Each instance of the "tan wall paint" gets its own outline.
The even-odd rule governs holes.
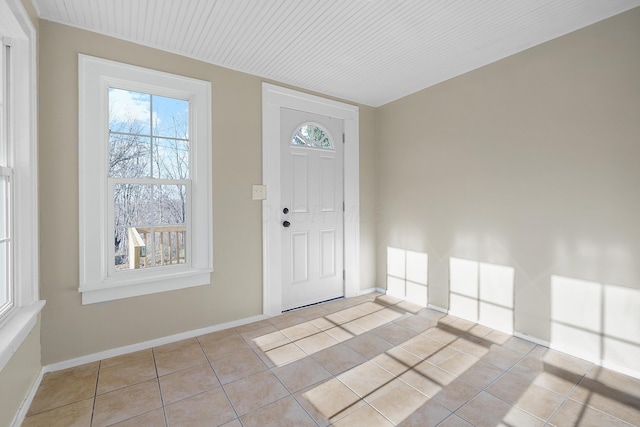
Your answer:
[[[250,185],[261,181],[261,79],[119,40],[40,20],[40,138],[41,277],[43,298],[48,302],[43,313],[42,332],[43,360],[45,364],[259,314],[262,307],[261,224],[260,205],[250,200]],[[640,288],[640,273],[632,261],[640,255],[638,227],[634,227],[633,213],[640,207],[633,188],[640,179],[632,160],[638,156],[636,112],[639,106],[638,9],[381,107],[360,107],[361,253],[361,289],[385,285],[385,247],[392,246],[427,252],[430,256],[430,303],[444,307],[448,306],[448,259],[453,256],[512,266],[516,269],[516,330],[544,339],[548,339],[549,275],[554,274]],[[213,81],[214,192],[214,262],[213,285],[82,307],[78,293],[77,94],[77,53],[88,54]]]
[[[2,371],[0,371],[0,426],[10,426],[13,419],[18,412],[40,373],[42,367],[40,363],[40,319],[34,327]]]
[[[430,304],[448,307],[449,256],[515,267],[516,331],[549,340],[550,275],[556,275],[640,289],[640,138],[640,7],[381,107],[378,113],[380,134],[377,157],[378,201],[380,219],[377,229],[378,283],[385,284],[387,245],[429,253]]]
[[[109,349],[257,315],[262,312],[262,237],[261,203],[251,200],[251,184],[261,183],[261,79],[256,77],[97,34],[46,21],[40,21],[40,98],[39,139],[41,277],[43,298],[48,302],[43,312],[42,333],[43,363],[49,364]],[[77,149],[78,127],[78,85],[77,54],[82,53],[206,80],[212,81],[214,264],[213,285],[83,306],[78,291],[78,160]],[[366,109],[361,114],[367,123],[374,110]],[[371,140],[364,144],[365,152],[375,150]],[[371,174],[369,161],[362,174]],[[364,232],[373,235],[373,227]],[[365,133],[367,140],[374,135]],[[367,276],[373,277],[373,269]]]
[[[377,128],[377,108],[360,106],[360,210],[360,280],[361,284],[360,289],[367,289],[378,287],[376,279],[376,255],[375,251],[376,217],[376,143],[378,135]]]

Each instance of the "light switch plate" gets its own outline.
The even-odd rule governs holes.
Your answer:
[[[266,200],[266,195],[267,189],[266,185],[252,185],[252,200]]]

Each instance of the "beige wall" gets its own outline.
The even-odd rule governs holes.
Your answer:
[[[48,364],[127,345],[261,314],[262,310],[262,254],[261,203],[251,200],[251,184],[261,183],[261,79],[256,77],[111,38],[46,21],[40,21],[40,98],[39,138],[41,278],[43,298],[47,300],[42,323],[43,364]],[[214,268],[213,285],[83,306],[78,291],[78,163],[77,149],[78,127],[78,90],[77,53],[82,53],[211,81],[213,102],[213,200]],[[370,176],[373,165],[370,159],[374,148],[372,131],[365,131],[362,145],[366,163],[362,171],[363,176]],[[374,110],[365,108],[360,112],[364,122],[370,123]],[[363,233],[369,242],[373,241],[374,227],[369,223]],[[366,206],[373,192],[365,180],[363,184]],[[365,261],[370,270],[363,275],[373,282],[373,261]]]
[[[545,340],[549,339],[550,286],[551,274],[640,290],[640,84],[640,7],[381,107],[378,112],[380,134],[377,156],[378,203],[380,218],[377,229],[378,282],[384,285],[386,248],[390,246],[429,253],[430,304],[448,307],[449,257],[456,257],[515,268],[515,330]]]
[[[40,20],[40,98],[39,139],[41,278],[43,298],[47,300],[42,323],[43,363],[48,364],[112,348],[256,315],[262,311],[261,204],[250,200],[250,186],[261,181],[261,79],[119,40]],[[361,290],[386,284],[385,249],[390,246],[429,253],[430,304],[448,307],[448,263],[451,256],[515,268],[516,330],[543,339],[549,339],[550,276],[554,274],[640,289],[640,229],[634,220],[640,204],[637,194],[640,121],[636,119],[640,106],[640,9],[624,14],[459,77],[377,109],[361,106],[360,120],[361,238]],[[213,285],[86,306],[82,306],[78,292],[77,59],[78,52],[212,81],[213,98],[214,260]]]
[[[376,143],[378,135],[377,120],[377,108],[360,106],[360,224],[360,275],[361,289],[365,290],[378,287],[378,283],[376,279],[376,263],[375,242],[377,218],[376,211],[376,158],[377,154]]]
[[[42,368],[40,361],[40,322],[39,319],[37,323],[23,342],[11,359],[0,373],[0,426],[10,426],[15,416],[19,410],[39,375]]]

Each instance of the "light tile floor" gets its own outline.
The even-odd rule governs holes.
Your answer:
[[[254,323],[45,375],[30,408],[23,426],[260,426],[444,426],[621,426],[640,425],[640,380],[630,378],[556,351],[456,318],[377,294],[372,294],[313,306]]]

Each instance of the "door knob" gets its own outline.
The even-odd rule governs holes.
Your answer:
[[[289,209],[285,207],[283,210],[284,215],[285,214],[288,214],[289,213]]]
[[[290,222],[288,221],[284,221],[282,225],[285,227],[285,228],[290,226]]]

